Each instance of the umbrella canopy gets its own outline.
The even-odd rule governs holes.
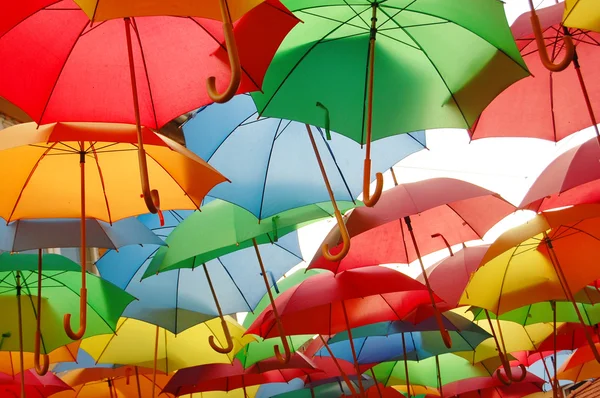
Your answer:
[[[565,10],[563,20],[563,24],[569,27],[583,29],[593,30],[600,33],[600,10],[597,3],[592,0],[566,0],[565,5]]]
[[[17,280],[19,278],[23,296],[30,296],[22,301],[23,306],[22,311],[24,346],[24,351],[34,352],[34,338],[37,310],[33,297],[37,289],[37,271],[38,255],[2,253],[0,257],[0,303],[6,314],[0,322],[0,330],[11,333],[12,338],[5,338],[2,345],[4,351],[19,351],[17,316]],[[78,287],[80,270],[78,265],[67,258],[56,254],[43,255],[44,268],[41,279],[45,287],[41,302],[44,315],[41,321],[41,353],[49,353],[71,342],[68,336],[62,331],[62,315],[67,312],[79,313],[76,310],[79,303]],[[128,304],[135,298],[109,282],[87,273],[87,281],[90,294],[87,301],[88,313],[86,337],[115,332],[120,315]]]
[[[136,87],[135,101],[139,104],[139,121],[143,126],[158,129],[177,116],[212,102],[206,91],[206,79],[212,75],[219,76],[217,87],[221,90],[228,85],[229,66],[220,22],[196,17],[160,16],[114,20],[93,24],[88,17],[73,1],[67,0],[50,4],[0,31],[0,57],[7,58],[0,81],[0,95],[24,110],[32,119],[41,124],[62,121],[68,121],[136,123],[136,112],[132,92],[132,71]],[[234,29],[242,71],[238,92],[260,90],[263,77],[273,55],[282,40],[298,20],[277,1],[267,0],[256,7],[245,17],[236,23]],[[193,178],[194,183],[205,180]]]
[[[600,74],[594,66],[600,61],[600,34],[583,30],[574,30],[570,32],[577,54],[572,67],[557,73],[546,69],[539,57],[538,50],[530,19],[532,14],[528,12],[520,16],[514,23],[511,29],[521,53],[532,75],[516,83],[503,92],[487,107],[471,130],[472,139],[491,137],[530,137],[558,141],[578,131],[596,124],[594,114],[600,116],[600,88],[598,81]],[[567,51],[563,43],[564,32],[561,24],[565,3],[560,3],[536,11],[540,20],[547,52],[551,55],[551,60],[560,60],[564,58]],[[592,112],[590,116],[586,100],[590,104]],[[580,86],[586,91],[583,95]]]
[[[34,370],[27,370],[24,375],[25,396],[28,398],[44,398],[65,391],[71,390],[71,387],[54,374],[50,372],[42,376],[38,375]],[[21,377],[12,377],[4,374],[0,374],[0,391],[3,395],[8,397],[17,396],[22,392]]]
[[[346,226],[350,235],[359,247],[375,245],[376,248],[382,247],[386,259],[396,261],[383,261],[380,263],[409,263],[419,258],[417,251],[423,256],[451,245],[471,240],[480,239],[490,228],[503,218],[514,211],[514,207],[493,192],[461,180],[446,178],[435,178],[412,183],[401,184],[385,192],[375,208],[363,207],[355,210],[346,218]],[[336,262],[329,261],[318,255],[312,262],[309,268],[321,268],[337,272],[356,266],[372,265],[377,264],[369,256],[383,256],[375,250],[363,250],[360,257],[353,258],[353,252],[351,249],[346,259]],[[324,241],[337,244],[339,238],[339,229],[335,227]],[[419,247],[414,246],[407,223],[407,216]]]
[[[37,220],[19,220],[9,223],[0,223],[0,250],[15,252],[37,249],[74,247],[78,247],[80,243],[80,221],[76,219],[41,219]],[[164,245],[162,240],[135,218],[121,219],[113,224],[93,219],[86,219],[86,240],[89,247],[117,249],[129,245]]]
[[[594,378],[600,377],[600,364],[595,359],[595,357],[588,345],[580,348],[567,358],[567,359],[558,370],[557,378],[561,380],[569,380],[573,382],[578,382]],[[600,345],[597,345],[596,349],[600,349]]]
[[[558,156],[545,168],[532,185],[523,199],[519,207],[540,211],[577,204],[594,203],[599,202],[598,189],[600,182],[600,170],[597,166],[597,160],[600,156],[600,149],[596,139],[591,139],[571,149]]]
[[[167,373],[186,367],[212,363],[231,363],[235,354],[246,344],[254,340],[253,336],[244,336],[244,329],[230,317],[225,317],[233,340],[233,347],[231,352],[226,354],[216,352],[206,344],[198,344],[206,341],[209,336],[214,336],[218,343],[225,342],[225,335],[219,326],[220,321],[216,319],[195,326],[177,335],[149,323],[127,318],[120,318],[114,335],[102,335],[83,340],[81,347],[93,357],[98,363],[109,363],[126,364],[152,368],[155,356],[155,347],[157,347],[157,369]]]
[[[444,392],[448,397],[453,396],[464,397],[462,396],[471,397],[467,394],[476,393],[479,391],[483,394],[489,394],[497,388],[504,388],[506,387],[497,377],[476,377],[472,378],[461,380],[444,385]],[[545,381],[531,373],[528,373],[526,379],[522,382],[511,385],[516,387],[525,386],[525,392],[518,391],[515,395],[515,397],[520,397],[532,393],[533,387],[540,391],[545,382]],[[493,395],[482,395],[489,398],[496,397]]]
[[[54,369],[62,363],[72,361],[76,359],[80,342],[74,342],[57,348],[48,354],[48,361],[53,368],[53,372],[58,373]],[[19,356],[19,352],[5,351],[0,351],[0,373],[4,373],[16,377],[19,371],[21,365]],[[24,352],[23,368],[27,370],[35,367],[35,363],[34,354],[29,352]]]
[[[540,302],[518,308],[507,312],[501,315],[498,319],[513,322],[524,326],[547,322],[553,322],[554,316],[558,322],[564,322],[577,323],[579,320],[578,316],[571,303],[563,301],[558,301],[553,303],[547,302]],[[600,305],[596,305],[577,303],[578,311],[584,316],[585,324],[591,326],[600,323]],[[482,311],[475,311],[480,313],[474,319],[479,320],[487,319]]]
[[[123,316],[140,320],[155,324],[177,334],[197,324],[218,316],[218,311],[210,291],[206,274],[200,269],[178,269],[141,280],[152,258],[160,246],[156,245],[145,245],[128,247],[105,253],[96,265],[102,277],[134,295],[139,299],[127,307]],[[227,314],[253,310],[266,292],[262,280],[253,249],[249,248],[207,262],[206,266],[216,290],[222,310]],[[261,250],[272,283],[279,278],[292,267],[302,260],[297,234],[290,233],[272,244],[261,245]],[[138,220],[164,238],[192,212],[183,211],[170,211],[164,213],[165,225],[161,227],[156,217],[151,215],[140,215]]]
[[[246,209],[260,219],[267,218],[279,212],[306,205],[327,201],[329,198],[305,125],[294,121],[272,118],[259,118],[254,104],[250,96],[240,95],[225,104],[213,104],[202,109],[190,120],[183,127],[187,147],[225,174],[234,183],[210,191],[212,196],[234,203]],[[336,199],[352,201],[360,195],[362,187],[360,172],[362,165],[362,148],[346,137],[332,132],[330,141],[326,139],[326,132],[319,130],[315,140]],[[390,138],[373,145],[373,170],[379,172],[386,170],[407,156],[425,147],[425,133],[421,131],[404,136]]]

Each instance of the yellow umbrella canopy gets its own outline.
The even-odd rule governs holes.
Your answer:
[[[214,336],[218,344],[224,345],[226,340],[219,318],[202,323],[176,335],[167,330],[148,323],[128,318],[121,318],[115,334],[96,336],[82,340],[81,348],[91,355],[99,363],[113,363],[133,365],[150,368],[154,368],[155,348],[157,346],[157,370],[167,373],[183,368],[213,363],[232,363],[236,353],[247,344],[256,340],[253,336],[244,335],[245,329],[230,317],[225,316],[234,344],[233,350],[225,355],[213,350],[208,344],[204,344],[210,336]]]
[[[596,0],[565,0],[565,10],[563,18],[563,24],[568,27],[595,31],[600,33],[600,3]]]
[[[78,341],[67,345],[59,347],[48,354],[48,359],[50,364],[61,362],[71,362],[76,360],[80,342]],[[0,373],[3,373],[15,376],[20,372],[20,367],[19,352],[7,351],[0,351]],[[24,352],[23,369],[27,370],[28,369],[34,368],[34,353],[28,352]]]

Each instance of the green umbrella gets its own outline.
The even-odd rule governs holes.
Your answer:
[[[551,302],[540,302],[513,310],[503,314],[498,318],[501,320],[514,322],[524,326],[540,323],[546,323],[553,322],[554,314]],[[579,319],[571,302],[555,302],[556,310],[556,322],[562,322],[579,323]],[[596,305],[580,303],[576,303],[583,317],[586,325],[594,325],[600,323],[600,304]],[[479,309],[472,309],[476,316],[474,320],[484,320],[486,317],[483,310]],[[496,319],[496,316],[490,313],[491,319]]]
[[[231,340],[214,287],[204,263],[210,260],[241,249],[253,246],[255,250],[270,303],[277,320],[279,319],[268,277],[257,245],[275,242],[282,236],[320,219],[331,217],[335,207],[337,213],[337,205],[328,203],[308,205],[283,212],[266,219],[260,220],[243,208],[221,200],[215,200],[203,207],[203,211],[192,214],[175,228],[166,240],[168,246],[162,247],[156,253],[144,274],[144,278],[165,271],[183,268],[194,268],[203,266],[229,344]],[[291,356],[291,349],[283,328],[278,320],[281,340],[285,351],[285,357],[280,354],[279,345],[275,345],[275,356],[283,363],[287,363]],[[350,202],[340,202],[339,204],[343,211],[353,208],[354,204]],[[226,350],[211,343],[212,348],[220,352]]]
[[[293,29],[280,46],[267,72],[261,92],[252,93],[253,98],[261,115],[285,118],[331,129],[367,146],[364,168],[364,201],[367,206],[375,205],[381,192],[383,180],[381,173],[377,175],[377,188],[374,195],[369,194],[370,172],[370,141],[401,133],[437,128],[469,128],[487,105],[503,90],[529,73],[515,43],[507,22],[502,2],[497,0],[352,0],[281,0],[303,22]]]
[[[4,312],[0,324],[0,330],[4,336],[15,335],[17,339],[3,338],[1,349],[6,351],[35,352],[35,345],[39,340],[35,338],[37,317],[40,310],[37,305],[38,271],[38,255],[1,253],[0,258],[0,306]],[[63,330],[62,321],[65,313],[79,314],[79,289],[81,281],[80,266],[67,258],[56,254],[47,254],[42,256],[43,266],[41,280],[44,286],[41,302],[41,311],[45,314],[41,321],[41,352],[46,354],[61,346],[68,344],[72,341]],[[88,294],[87,303],[88,307],[86,337],[102,334],[114,333],[118,319],[124,310],[135,298],[109,282],[87,273]]]

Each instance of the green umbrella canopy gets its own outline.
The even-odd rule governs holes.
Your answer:
[[[274,347],[282,342],[280,338],[271,338],[249,343],[240,350],[235,356],[242,364],[245,369],[260,361],[274,357]],[[295,336],[286,336],[290,347],[290,352],[294,353],[304,344],[313,338],[313,335],[295,335]]]
[[[154,275],[159,272],[182,268],[195,268],[208,261],[232,252],[253,246],[253,238],[259,245],[275,241],[280,237],[312,222],[331,216],[333,212],[332,205],[328,203],[310,205],[286,211],[260,221],[250,212],[240,207],[221,200],[215,200],[203,207],[202,211],[193,213],[176,227],[166,240],[168,246],[162,247],[156,253],[144,274],[144,278]],[[339,202],[340,211],[347,211],[355,206],[352,202]]]
[[[11,337],[4,339],[1,350],[19,351],[18,336],[17,285],[17,274],[20,274],[22,290],[21,295],[23,325],[24,351],[33,352],[34,348],[36,324],[37,264],[39,255],[1,253],[0,258],[0,305],[3,315],[0,321],[0,333],[10,332]],[[67,258],[56,254],[45,254],[42,259],[42,309],[41,328],[42,336],[41,353],[48,353],[59,347],[73,342],[63,330],[63,315],[71,312],[75,322],[79,322],[79,290],[81,282],[80,266]],[[88,304],[87,327],[84,338],[102,334],[114,333],[119,318],[124,310],[135,298],[109,282],[87,273]]]
[[[262,92],[252,93],[253,98],[261,115],[278,117],[326,127],[325,111],[315,104],[320,102],[330,110],[330,128],[362,144],[365,140],[367,90],[372,13],[375,8],[376,18],[373,99],[373,140],[400,133],[432,128],[469,128],[487,105],[503,90],[529,73],[511,34],[501,0],[281,0],[302,22],[292,30],[279,48],[266,74]]]

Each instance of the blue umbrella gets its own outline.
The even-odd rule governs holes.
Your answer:
[[[96,264],[101,276],[135,296],[139,299],[127,307],[123,316],[141,320],[160,326],[174,333],[179,333],[197,324],[220,316],[205,273],[202,269],[179,269],[160,273],[142,281],[142,277],[159,246],[145,245],[141,247],[127,247],[117,251],[108,251]],[[224,314],[252,311],[266,293],[253,246],[207,262],[206,267],[215,290],[220,292],[219,303]],[[261,252],[268,267],[267,273],[272,285],[286,272],[303,260],[296,232],[280,237],[277,243],[262,245]],[[160,236],[164,238],[192,212],[180,212],[170,211],[164,213],[166,223],[162,228],[153,215],[142,215],[138,219]]]
[[[273,118],[259,118],[254,103],[249,95],[240,95],[225,104],[215,104],[202,108],[183,128],[187,147],[219,170],[231,180],[232,184],[222,184],[214,188],[209,195],[237,204],[262,219],[290,209],[331,200],[335,205],[335,199],[352,201],[362,193],[363,149],[355,142],[339,134],[326,132],[319,129],[315,140],[309,126],[302,123]],[[372,144],[373,162],[371,179],[379,172],[386,170],[410,154],[425,148],[425,133],[422,131],[386,138]],[[337,220],[343,228],[340,212],[335,210]]]
[[[93,357],[88,354],[85,350],[79,348],[75,362],[63,362],[59,363],[53,367],[52,371],[56,374],[74,370],[78,369],[89,368],[113,368],[122,365],[106,364],[97,364]]]

